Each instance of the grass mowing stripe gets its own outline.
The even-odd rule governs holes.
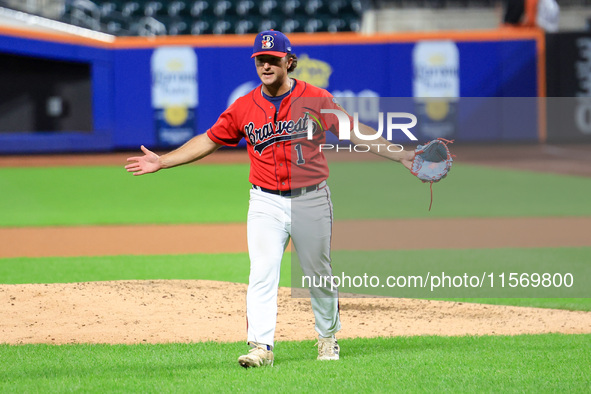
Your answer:
[[[193,279],[216,280],[240,283],[247,283],[249,271],[249,259],[247,253],[230,254],[153,255],[145,256],[116,256],[72,257],[22,258],[0,259],[0,282],[7,284],[42,283],[63,283],[97,281],[123,280],[172,279]],[[283,268],[285,277],[289,277],[289,263],[284,263]]]
[[[134,177],[123,170],[123,164],[117,167],[0,168],[0,226],[31,226],[104,224],[245,222],[249,196],[248,164],[209,165],[203,164],[185,166],[146,176]],[[399,166],[387,161],[362,163],[332,163],[329,183],[332,188],[336,219],[400,218],[550,216],[590,216],[591,209],[587,196],[591,194],[591,182],[589,178],[484,168],[461,164],[455,165],[448,178],[434,186],[434,209],[428,212],[429,196],[428,187]]]
[[[512,217],[575,216],[591,216],[591,206],[588,202],[588,197],[591,193],[591,178],[489,168],[455,163],[447,178],[433,186],[433,209],[428,211],[430,195],[428,185],[420,182],[398,166],[388,162],[379,161],[362,163],[335,163],[330,165],[331,171],[330,182],[335,210],[335,217],[339,219],[352,218],[402,218],[425,217],[431,218],[444,217]]]
[[[340,340],[342,358],[337,362],[320,362],[315,360],[316,352],[313,341],[293,342],[280,342],[275,345],[275,367],[244,370],[235,360],[247,349],[244,343],[206,343],[151,345],[66,345],[62,346],[38,345],[0,346],[2,368],[0,372],[0,391],[5,392],[61,392],[70,391],[99,392],[111,391],[158,392],[224,392],[239,391],[306,392],[412,391],[497,392],[513,391],[526,392],[587,392],[591,384],[589,371],[591,335],[540,335],[465,337],[407,337]]]
[[[0,168],[0,212],[0,226],[37,226],[60,225],[105,224],[224,222],[244,222],[248,205],[248,164],[232,165],[193,165],[163,171],[147,176],[134,177],[121,167],[70,167],[48,168]]]
[[[229,253],[223,254],[154,255],[142,256],[114,256],[68,257],[19,258],[0,259],[0,284],[51,283],[64,283],[119,280],[195,279],[225,281],[239,283],[248,283],[248,278],[250,265],[247,253]],[[287,252],[282,261],[280,286],[288,286],[290,282],[290,256]]]
[[[580,247],[576,248],[524,248],[474,249],[458,250],[448,249],[377,251],[333,251],[333,273],[341,282],[340,291],[347,293],[382,295],[392,297],[437,299],[484,303],[591,311],[591,298],[573,298],[567,287],[562,287],[559,292],[539,286],[526,288],[527,292],[515,292],[509,285],[509,278],[512,272],[534,274],[563,272],[568,268],[574,277],[579,290],[576,297],[590,287],[585,286],[591,276],[591,247]],[[411,277],[426,277],[428,272],[432,276],[442,277],[444,273],[449,277],[477,274],[479,278],[486,273],[487,284],[490,274],[494,274],[496,287],[494,292],[486,288],[462,286],[458,288],[448,285],[431,290],[428,282],[425,288],[413,284]],[[384,286],[391,276],[397,278],[401,276],[407,280],[408,287],[392,287]],[[293,275],[295,282],[289,286],[302,287],[299,283],[302,273],[295,266],[300,275]],[[505,288],[500,288],[499,274],[505,274]],[[378,278],[380,284],[373,288],[373,278]],[[518,294],[526,293],[528,298]]]
[[[59,283],[116,280],[169,279],[202,279],[244,283],[248,283],[249,259],[246,253],[230,254],[164,255],[148,256],[123,256],[22,258],[0,259],[0,283],[9,284],[32,283]],[[449,262],[470,264],[471,261],[479,261],[493,268],[499,260],[506,263],[528,261],[546,263],[584,260],[588,262],[591,255],[591,248],[562,248],[510,249],[441,250],[385,251],[367,252],[353,251],[333,253],[333,264],[335,272],[350,262],[355,266],[360,261],[366,262],[361,268],[370,275],[376,274],[372,269],[373,262],[380,261],[379,255],[386,252],[388,257],[412,267],[412,262],[421,261],[435,261],[442,268]],[[481,298],[476,290],[473,297],[451,299],[458,301],[591,311],[591,298]],[[287,252],[282,261],[280,286],[287,287],[292,286],[291,257]],[[396,274],[382,268],[381,273]]]
[[[453,298],[449,299],[440,299],[444,301],[451,301],[497,305],[504,305],[524,307],[559,309],[577,311],[591,311],[591,298]]]

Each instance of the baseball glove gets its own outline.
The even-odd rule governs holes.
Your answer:
[[[411,173],[419,178],[423,183],[430,182],[431,197],[430,210],[432,205],[432,184],[446,177],[451,168],[453,162],[453,158],[447,145],[454,142],[452,141],[439,138],[429,142],[424,145],[419,145],[415,150],[415,157],[412,163]]]

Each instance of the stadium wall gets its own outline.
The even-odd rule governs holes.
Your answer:
[[[205,132],[232,100],[258,85],[258,78],[250,58],[252,36],[159,37],[155,38],[127,37],[105,42],[78,37],[2,28],[0,32],[0,54],[22,57],[34,64],[48,59],[56,61],[58,72],[49,76],[54,83],[68,73],[69,65],[88,66],[90,84],[63,82],[64,87],[48,92],[48,100],[35,102],[41,109],[23,111],[24,116],[42,113],[46,116],[52,105],[57,107],[55,129],[9,130],[0,131],[0,153],[73,152],[137,149],[140,144],[162,148],[176,146],[191,135]],[[292,43],[300,59],[296,77],[326,88],[346,104],[357,105],[363,98],[386,97],[406,98],[412,112],[423,105],[425,122],[433,122],[442,116],[448,122],[453,114],[467,127],[459,127],[452,137],[460,141],[537,141],[543,137],[536,98],[545,95],[544,35],[537,30],[500,29],[487,31],[465,31],[377,35],[339,34],[292,34]],[[423,89],[431,83],[455,87],[455,91],[433,117],[433,111],[417,98],[417,84],[422,84],[422,93],[435,97],[442,92],[435,86],[430,94]],[[67,119],[78,114],[76,98],[89,97],[89,127],[83,129],[59,128],[76,123]],[[0,97],[0,125],[6,122],[20,105],[13,92],[9,97]],[[23,86],[21,102],[40,86]],[[63,91],[76,92],[65,98],[59,96]],[[514,105],[525,102],[526,111]]]

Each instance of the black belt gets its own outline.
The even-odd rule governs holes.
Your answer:
[[[318,190],[321,184],[318,184],[305,187],[297,188],[289,190],[276,190],[264,188],[259,186],[253,185],[253,188],[264,192],[276,195],[284,196],[289,197],[296,197],[301,195],[305,192],[306,193]]]

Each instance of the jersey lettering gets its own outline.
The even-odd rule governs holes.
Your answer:
[[[253,122],[248,123],[244,128],[245,134],[255,151],[261,155],[267,147],[279,142],[299,139],[307,137],[307,127],[309,116],[306,112],[304,116],[300,117],[295,123],[293,120],[285,121],[277,120],[273,126],[273,122],[269,122],[261,127],[256,129]]]

